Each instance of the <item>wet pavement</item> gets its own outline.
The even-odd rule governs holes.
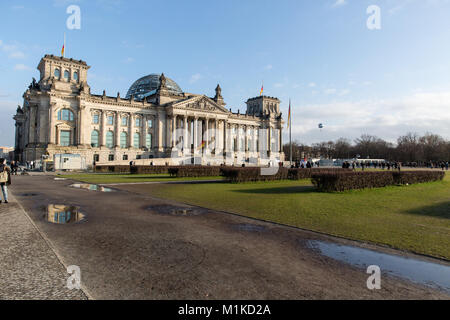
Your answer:
[[[368,290],[366,284],[368,274],[361,268],[327,256],[310,245],[310,240],[350,246],[355,243],[292,228],[261,222],[246,218],[155,198],[141,185],[118,186],[114,192],[97,192],[70,187],[74,181],[56,181],[50,176],[16,177],[11,189],[41,232],[48,238],[56,254],[68,265],[80,266],[82,283],[86,290],[94,299],[396,299],[450,299],[446,292],[383,273],[381,290]],[[60,212],[62,221],[67,220],[67,207],[74,208],[86,217],[82,222],[63,224],[49,223],[42,209],[55,204],[64,207],[56,207],[54,212]],[[436,263],[435,259],[419,258],[424,261]],[[405,257],[418,257],[408,254],[400,254]],[[381,248],[365,245],[372,250]],[[437,262],[448,267],[448,262]],[[32,193],[36,196],[20,196]]]
[[[106,187],[93,184],[77,184],[79,183],[70,185],[71,188],[82,189],[90,191],[109,192],[114,192],[115,190]]]
[[[0,300],[8,299],[23,300],[35,299],[44,300],[83,300],[87,299],[85,292],[78,290],[71,290],[67,288],[67,280],[70,276],[64,264],[55,253],[49,244],[32,223],[14,197],[10,195],[9,204],[0,204]]]
[[[310,247],[315,249],[325,256],[359,267],[367,269],[368,266],[375,265],[379,266],[381,270],[385,273],[414,282],[442,290],[450,294],[450,266],[396,255],[378,252],[353,246],[339,245],[340,244],[318,241],[309,241]]]

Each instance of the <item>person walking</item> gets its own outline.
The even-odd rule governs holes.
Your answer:
[[[6,165],[5,160],[6,159],[2,158],[0,160],[0,185],[4,202],[8,204],[8,195],[7,186],[11,184],[11,168]]]

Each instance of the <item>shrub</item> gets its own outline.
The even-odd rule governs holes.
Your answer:
[[[268,181],[286,179],[288,178],[288,168],[280,168],[275,175],[261,175],[261,168],[257,167],[251,167],[231,168],[227,168],[222,168],[222,175],[228,180],[232,182],[245,182],[264,181]]]
[[[402,172],[394,172],[393,174],[394,180],[396,184],[411,184],[429,182],[434,181],[443,180],[444,176],[445,176],[445,172],[441,171],[404,171]]]
[[[400,184],[410,184],[442,180],[444,176],[444,172],[432,171],[416,171],[394,172],[390,171],[376,172],[362,172],[343,171],[334,173],[313,174],[312,179],[312,183],[321,191],[327,192],[342,191],[357,189],[383,187]]]

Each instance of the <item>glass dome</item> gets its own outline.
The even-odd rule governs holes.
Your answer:
[[[130,99],[131,95],[134,95],[134,100],[141,101],[147,97],[155,93],[159,86],[160,82],[160,74],[151,74],[137,80],[133,84],[129,89],[126,96],[126,99]],[[182,94],[183,92],[176,82],[166,76],[166,86],[169,93],[174,94]]]

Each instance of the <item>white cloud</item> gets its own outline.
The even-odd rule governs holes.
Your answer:
[[[32,70],[31,68],[23,64],[17,64],[14,66],[14,70],[21,71],[25,71]]]
[[[273,68],[274,67],[270,64],[267,65],[263,68],[266,70],[272,70]]]
[[[15,59],[21,59],[25,58],[25,54],[21,51],[14,51],[9,54],[9,57]]]
[[[344,6],[344,5],[348,4],[346,0],[336,0],[336,1],[332,6],[333,8],[338,7]]]
[[[198,73],[195,73],[197,74],[192,75],[189,81],[190,84],[192,84],[196,82],[202,78],[202,75]]]
[[[53,6],[57,7],[66,6],[76,3],[80,2],[80,0],[53,0]]]
[[[332,88],[324,90],[324,92],[326,95],[330,95],[335,94],[337,93],[337,89]]]
[[[422,134],[431,132],[442,135],[445,139],[450,139],[450,91],[445,92],[421,92],[400,98],[384,100],[380,99],[319,104],[313,104],[295,107],[293,109],[293,135],[297,140],[307,143],[329,140],[335,140],[341,137],[354,139],[365,133],[378,136],[389,141],[395,142],[397,137],[410,131]],[[317,129],[317,123],[324,123],[325,128],[321,133]]]
[[[307,85],[312,88],[312,87],[316,87],[316,83],[312,82]]]
[[[124,63],[129,64],[135,61],[134,58],[130,57],[129,57],[125,59],[124,62]]]
[[[342,90],[337,94],[340,96],[344,96],[349,94],[350,92],[350,90],[348,89],[344,89]]]
[[[25,54],[19,49],[19,45],[17,44],[4,44],[0,39],[0,48],[3,52],[7,53],[9,58],[16,59],[21,59],[25,58]]]

